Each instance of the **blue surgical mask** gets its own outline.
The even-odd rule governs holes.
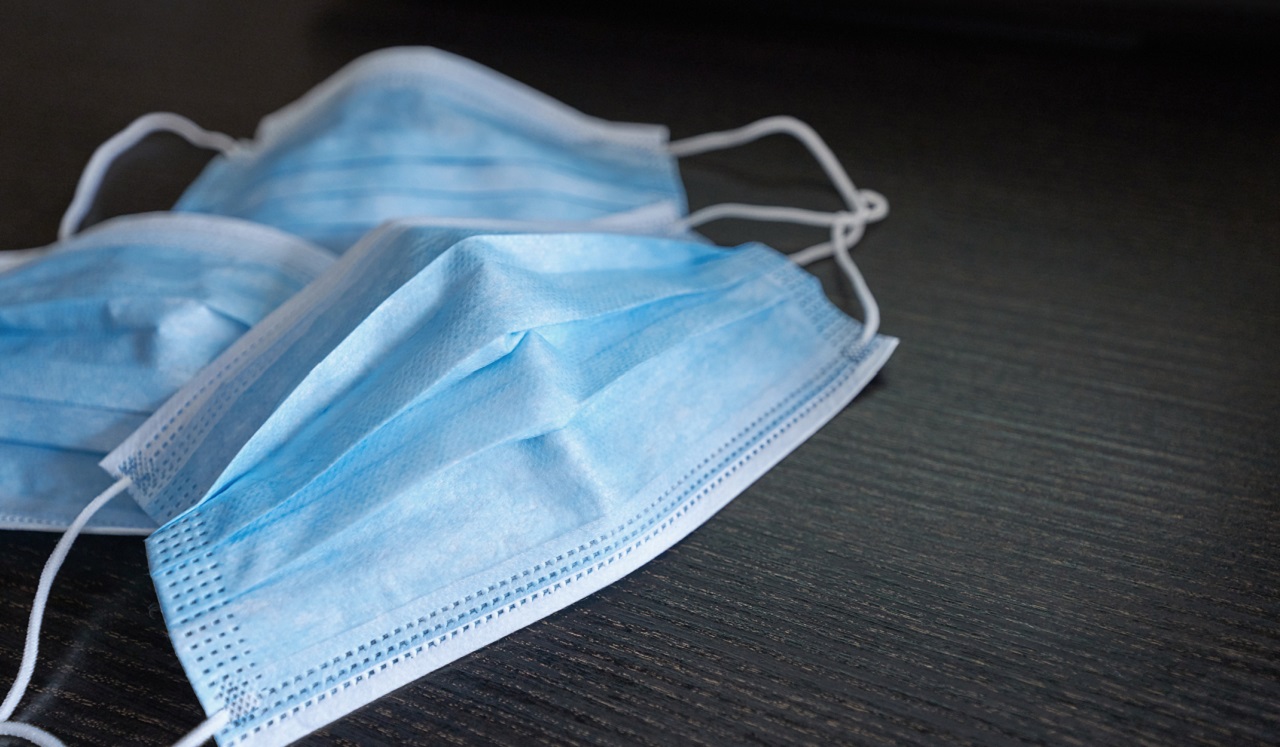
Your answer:
[[[69,241],[28,253],[27,262],[0,273],[0,529],[64,530],[92,496],[111,484],[96,463],[148,418],[154,410],[254,324],[321,273],[334,260],[330,253],[273,229],[220,217],[155,214],[111,220]],[[95,515],[90,531],[147,534],[158,525],[130,501],[120,500]]]
[[[126,489],[160,527],[147,541],[152,573],[175,647],[209,717],[183,745],[217,734],[225,744],[285,744],[397,687],[593,592],[643,564],[703,522],[846,405],[885,362],[898,341],[877,334],[878,309],[848,252],[868,223],[886,215],[883,197],[854,187],[816,133],[792,118],[774,117],[737,130],[639,148],[663,162],[784,132],[796,137],[819,159],[847,207],[839,213],[733,204],[713,206],[685,217],[676,177],[646,196],[652,164],[617,172],[620,138],[572,125],[578,115],[560,119],[571,138],[559,143],[544,125],[560,106],[522,89],[533,122],[507,121],[501,95],[485,96],[497,75],[435,52],[444,76],[410,74],[405,103],[443,76],[447,120],[491,119],[501,143],[527,144],[575,174],[636,194],[586,213],[556,212],[558,233],[532,233],[514,222],[520,203],[464,221],[441,209],[395,203],[395,216],[433,214],[437,219],[388,223],[359,241],[324,275],[272,313],[198,374],[101,463],[119,480],[93,500],[68,531],[40,583],[46,591],[81,521]],[[255,184],[302,206],[302,219],[264,210],[255,216],[342,250],[360,227],[377,224],[381,181],[401,192],[404,181],[350,179],[355,190],[326,203],[282,176],[326,163],[310,145],[347,120],[369,135],[359,112],[394,76],[353,74],[319,88],[246,148],[173,120],[194,141],[230,152],[205,174],[217,187],[192,186],[222,208]],[[759,244],[726,250],[690,239],[693,227],[721,217],[789,221],[829,228],[830,240],[786,258]],[[863,307],[862,325],[831,306],[814,279],[795,265],[835,256]],[[22,671],[0,710],[0,731],[30,728],[7,722],[35,666],[31,636]],[[544,207],[583,209],[570,190],[529,182]],[[110,142],[82,182],[78,203],[110,161]],[[328,155],[356,152],[368,167],[359,137],[340,137]],[[496,151],[495,164],[519,164],[521,147]],[[391,52],[391,70],[419,53]],[[388,168],[414,152],[390,150]],[[448,147],[475,158],[463,140]],[[63,230],[79,221],[73,204]]]
[[[610,122],[589,116],[474,62],[429,47],[381,50],[358,59],[294,103],[264,119],[253,142],[238,143],[225,135],[207,132],[173,115],[148,115],[107,145],[89,182],[95,184],[114,155],[150,131],[171,130],[199,144],[222,151],[180,198],[173,210],[232,216],[279,228],[340,252],[384,220],[412,217],[554,221],[594,221],[641,209],[667,213],[670,227],[685,213],[685,199],[674,156],[667,149],[667,129],[661,126]],[[69,231],[87,209],[88,200],[80,200],[64,224]]]
[[[586,223],[611,229],[635,225],[635,214],[647,215],[646,234],[681,237],[704,221],[722,217],[794,221],[829,226],[831,215],[729,204],[688,216],[676,159],[743,144],[774,133],[795,137],[815,156],[844,201],[843,222],[857,229],[885,215],[885,200],[873,191],[855,189],[828,148],[808,125],[788,116],[771,117],[733,131],[668,142],[668,129],[659,125],[612,122],[591,117],[481,65],[433,48],[395,48],[372,53],[355,61],[297,101],[263,120],[254,141],[245,142],[203,129],[184,117],[165,112],[146,114],[102,145],[91,158],[60,227],[60,238],[72,235],[89,209],[100,184],[115,157],[157,130],[177,134],[194,144],[221,152],[175,204],[174,210],[236,217],[279,228],[340,253],[383,221],[432,217],[460,223],[491,219],[546,223]],[[803,263],[831,255],[834,247],[825,244],[800,257]]]
[[[146,541],[152,573],[177,654],[224,741],[248,745],[282,745],[417,677],[589,594],[639,566],[703,522],[846,405],[884,363],[897,341],[874,335],[827,302],[815,278],[760,244],[728,250],[699,243],[604,234],[480,234],[411,226],[384,227],[234,345],[103,462],[162,527]]]

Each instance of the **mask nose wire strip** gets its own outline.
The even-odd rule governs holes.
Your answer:
[[[179,135],[195,146],[228,153],[240,147],[235,139],[225,134],[203,129],[187,118],[169,112],[155,112],[141,116],[121,131],[100,145],[90,158],[80,178],[72,201],[61,219],[58,234],[59,241],[73,236],[91,206],[109,167],[119,155],[131,148],[147,136],[157,132],[169,132]]]

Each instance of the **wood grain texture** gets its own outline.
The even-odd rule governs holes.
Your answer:
[[[884,308],[884,329],[904,342],[881,376],[853,405],[691,537],[616,585],[389,695],[304,740],[302,744],[707,744],[1274,744],[1280,741],[1280,176],[1280,84],[1272,58],[1255,49],[1162,50],[1022,45],[852,27],[731,25],[551,14],[494,5],[377,2],[81,5],[12,2],[0,27],[0,248],[46,244],[91,148],[144,111],[171,109],[238,136],[360,52],[394,44],[432,44],[481,61],[599,117],[668,123],[678,138],[780,112],[801,116],[826,136],[858,182],[888,194],[893,212],[858,248],[858,261]],[[55,587],[33,689],[17,715],[78,744],[167,744],[204,718],[166,637],[139,539],[90,537],[79,540]],[[693,160],[684,169],[694,206],[722,199],[835,207],[821,174],[794,144],[770,141]],[[133,154],[113,176],[101,213],[165,208],[202,160],[161,137]],[[0,685],[14,672],[36,577],[56,538],[41,533],[0,534]],[[801,229],[724,224],[708,230],[722,242],[760,238],[790,251],[822,239]],[[848,300],[831,267],[818,267],[833,297]]]

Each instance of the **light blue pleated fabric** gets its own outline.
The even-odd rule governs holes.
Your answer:
[[[588,221],[645,208],[670,212],[673,224],[685,211],[684,193],[674,158],[668,151],[666,127],[612,122],[590,117],[524,85],[469,60],[430,47],[381,50],[358,59],[295,103],[264,119],[255,140],[216,159],[178,201],[174,210],[234,216],[279,228],[340,252],[383,220],[431,216],[464,219],[488,218],[546,221]]]
[[[475,63],[433,49],[393,49],[368,55],[262,123],[254,142],[240,143],[169,113],[148,114],[98,149],[60,229],[75,232],[113,158],[149,132],[166,129],[221,152],[167,216],[106,224],[0,279],[0,349],[14,353],[0,373],[0,522],[16,503],[1,491],[33,496],[10,523],[58,527],[81,507],[101,528],[147,531],[150,569],[175,649],[209,718],[190,737],[258,747],[285,744],[432,670],[580,599],[644,564],[705,521],[854,399],[890,356],[898,340],[877,334],[880,311],[849,253],[867,225],[888,214],[883,196],[856,188],[819,135],[793,117],[772,117],[729,131],[668,143],[666,128],[593,119]],[[728,203],[688,214],[674,158],[739,145],[773,133],[794,136],[813,154],[845,204],[838,212]],[[829,229],[829,240],[793,255],[799,264],[835,257],[862,309],[865,326],[830,304],[815,278],[765,245],[716,248],[690,231],[719,218],[787,221]],[[22,668],[0,716],[9,719],[31,679],[44,599],[38,595]],[[72,525],[41,577],[45,595],[78,529]],[[10,308],[4,283],[33,289]],[[99,461],[115,484],[88,466]]]
[[[68,241],[59,243],[29,262],[0,273],[0,528],[63,530],[87,502],[111,483],[96,463],[146,420],[154,410],[248,329],[322,272],[334,260],[330,253],[279,231],[227,218],[152,214],[112,220]],[[126,499],[96,515],[90,530],[147,533],[157,524]]]
[[[897,341],[880,335],[861,343],[862,326],[829,304],[815,279],[766,246],[721,249],[701,243],[607,234],[479,234],[422,226],[389,226],[350,251],[330,272],[257,326],[179,393],[102,464],[132,482],[133,496],[163,527],[147,540],[152,573],[176,650],[207,712],[231,714],[218,739],[224,744],[281,745],[418,676],[580,598],[639,566],[700,524],[848,403],[884,363]]]

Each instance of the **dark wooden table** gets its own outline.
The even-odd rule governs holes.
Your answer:
[[[611,119],[664,122],[680,137],[785,112],[808,121],[827,137],[858,183],[886,193],[893,211],[861,244],[856,255],[884,310],[883,329],[904,342],[882,375],[852,406],[690,538],[611,588],[397,691],[305,740],[306,744],[1260,744],[1280,741],[1280,75],[1257,35],[1187,36],[1152,45],[1122,28],[1099,34],[1023,33],[994,24],[959,35],[888,23],[789,22],[688,15],[669,3],[655,19],[639,9],[613,17],[458,3],[74,3],[8,2],[0,29],[0,249],[47,244],[91,148],[146,110],[173,110],[236,136],[359,53],[391,44],[432,44],[488,64],[590,113]],[[167,744],[204,718],[165,635],[139,539],[86,537],[76,545],[54,590],[35,685],[17,715],[79,744]],[[797,146],[778,140],[689,162],[685,174],[695,205],[722,199],[835,207],[822,175]],[[159,137],[126,158],[101,206],[102,214],[167,207],[205,158]],[[14,670],[37,575],[56,538],[47,534],[0,534],[0,686]],[[820,239],[802,229],[724,224],[712,232],[722,242],[761,238],[789,251]],[[849,303],[831,267],[818,267],[834,297]]]

